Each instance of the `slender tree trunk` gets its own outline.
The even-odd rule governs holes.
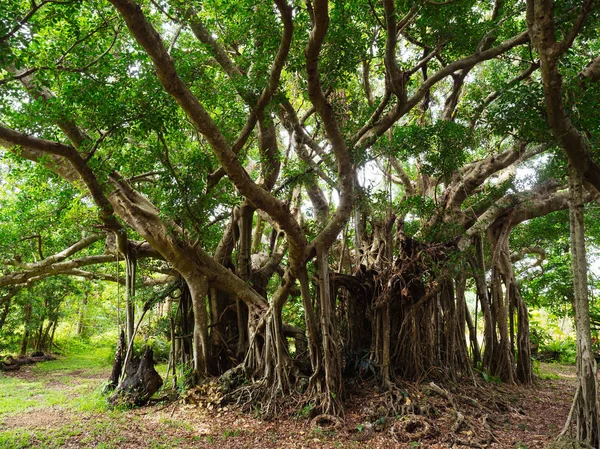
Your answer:
[[[127,336],[128,346],[134,335],[135,319],[135,311],[133,299],[135,295],[135,283],[137,267],[137,263],[135,259],[129,255],[125,256],[126,274],[126,320]]]
[[[392,385],[390,371],[390,360],[391,356],[390,352],[391,338],[391,308],[389,300],[381,307],[382,323],[383,328],[382,331],[382,375],[384,388],[390,389]]]
[[[37,351],[41,351],[42,349],[42,340],[44,324],[44,321],[42,321],[39,326],[34,338],[34,350]]]
[[[48,350],[51,351],[53,346],[55,333],[57,327],[58,321],[58,319],[54,321],[52,329],[50,336],[48,347]]]
[[[0,315],[0,331],[1,331],[7,318],[10,309],[11,301],[10,299],[4,303],[2,312]]]
[[[252,275],[251,255],[252,247],[252,227],[255,207],[245,202],[240,209],[239,231],[240,229],[239,240],[238,263],[238,274],[244,281],[249,282]],[[238,329],[237,353],[239,357],[245,352],[247,345],[246,331],[248,324],[248,319],[247,306],[241,300],[237,299],[236,302]]]
[[[473,365],[478,368],[481,363],[481,353],[479,343],[477,337],[477,333],[476,324],[474,323],[467,305],[465,300],[463,305],[465,309],[465,316],[466,322],[469,332],[469,337],[471,345],[472,353]]]
[[[579,387],[579,394],[575,397],[576,405],[575,411],[576,417],[577,438],[588,443],[595,448],[600,447],[599,423],[597,390],[596,363],[592,355],[588,295],[586,251],[585,244],[584,215],[582,178],[575,167],[570,163],[569,168],[569,186],[570,202],[569,206],[571,246],[576,324],[577,350],[577,363]]]
[[[31,303],[28,301],[24,309],[24,332],[21,345],[20,352],[20,356],[25,356],[27,351],[28,343],[30,332],[29,328],[31,319],[32,307]]]
[[[77,334],[78,336],[82,336],[84,332],[84,327],[85,313],[87,308],[88,300],[88,292],[86,292],[82,300],[82,302],[79,309],[78,317],[77,330]]]

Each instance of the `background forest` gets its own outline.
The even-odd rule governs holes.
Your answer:
[[[159,359],[188,386],[225,374],[231,400],[257,405],[265,417],[277,414],[278,398],[297,396],[317,412],[342,416],[350,379],[360,378],[386,393],[390,408],[399,411],[406,401],[397,386],[403,381],[484,379],[528,385],[534,381],[535,357],[577,362],[580,385],[575,399],[578,437],[599,447],[593,330],[600,322],[598,263],[600,168],[597,162],[600,133],[600,7],[595,1],[495,0],[202,1],[156,0],[0,1],[0,354],[65,351],[75,341],[116,347],[123,329],[111,382],[117,396],[125,393],[136,376],[127,370],[132,362],[149,367]],[[145,402],[153,392],[148,384],[135,402]]]

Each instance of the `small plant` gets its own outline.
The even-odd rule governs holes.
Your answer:
[[[422,447],[422,443],[420,442],[414,441],[410,443],[410,449],[414,449]]]
[[[576,343],[573,338],[567,338],[565,339],[552,341],[542,347],[540,355],[544,357],[547,360],[556,361],[563,364],[568,364],[572,365],[576,363],[577,354]]]
[[[224,431],[223,434],[222,438],[225,439],[232,437],[236,437],[240,435],[241,433],[242,432],[238,429],[234,429],[230,430],[228,429]]]
[[[298,416],[301,418],[306,418],[310,417],[312,411],[314,407],[314,406],[311,402],[303,407],[302,408],[298,413]]]
[[[475,369],[481,376],[486,382],[491,383],[501,384],[502,382],[500,378],[496,376],[490,374],[485,371],[477,369]]]

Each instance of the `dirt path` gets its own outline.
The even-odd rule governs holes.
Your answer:
[[[465,401],[458,405],[466,420],[449,438],[458,417],[446,399],[413,395],[414,403],[427,404],[432,412],[428,420],[437,429],[419,441],[396,442],[388,428],[403,421],[401,417],[387,416],[381,426],[382,432],[370,431],[367,416],[381,408],[382,395],[355,396],[348,406],[344,422],[336,428],[328,430],[315,427],[309,419],[296,417],[264,422],[249,414],[230,408],[209,410],[192,404],[174,403],[168,406],[160,405],[127,411],[108,411],[98,387],[108,375],[108,369],[70,369],[37,371],[33,368],[26,368],[22,372],[0,375],[0,448],[127,448],[224,448],[228,449],[245,448],[431,448],[466,447],[459,442],[473,442],[486,424],[493,430],[494,439],[489,448],[543,448],[560,430],[568,413],[576,379],[574,366],[544,365],[544,372],[554,374],[555,379],[539,381],[533,388],[515,387],[483,383],[484,389],[462,387],[451,394],[475,397],[485,408],[471,407]]]

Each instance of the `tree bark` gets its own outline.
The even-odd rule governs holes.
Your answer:
[[[76,331],[77,335],[81,337],[84,333],[85,321],[85,315],[87,307],[88,302],[88,298],[89,292],[86,291],[82,299],[81,305],[80,305],[79,309],[77,327]]]
[[[125,255],[126,275],[126,318],[127,340],[129,345],[134,337],[135,317],[135,308],[133,300],[135,293],[135,284],[137,268],[137,261],[129,253],[128,249]]]
[[[27,351],[28,344],[30,332],[30,324],[31,320],[32,306],[29,300],[24,307],[24,332],[21,345],[20,352],[20,356],[25,356]]]
[[[569,169],[569,180],[570,206],[569,210],[571,234],[571,247],[574,295],[574,301],[576,321],[577,355],[577,365],[580,394],[576,398],[577,439],[588,443],[595,448],[600,447],[599,421],[597,392],[596,363],[592,355],[587,277],[587,267],[585,241],[582,176],[571,163]]]
[[[197,380],[205,378],[208,373],[208,366],[210,350],[210,344],[208,334],[208,316],[206,306],[206,299],[208,292],[208,285],[206,277],[202,276],[188,283],[192,302],[194,318],[193,339],[193,364],[195,376]]]

